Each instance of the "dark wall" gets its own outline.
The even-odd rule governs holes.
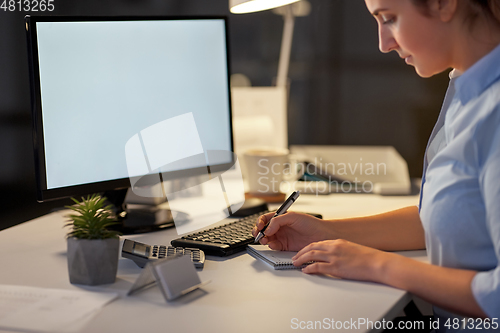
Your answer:
[[[310,0],[312,11],[309,16],[297,18],[289,74],[291,80],[289,108],[289,144],[394,145],[408,162],[412,178],[420,176],[426,140],[437,117],[447,84],[447,74],[442,74],[430,79],[422,79],[395,54],[384,55],[379,52],[376,25],[361,0]],[[53,208],[70,202],[66,200],[42,204],[36,203],[33,161],[27,56],[23,18],[26,12],[0,10],[0,218],[0,229],[40,216]],[[228,10],[228,0],[76,0],[70,1],[54,0],[55,8],[53,15],[230,15],[231,68],[233,73],[243,73],[251,79],[253,85],[271,85],[277,70],[283,22],[281,18],[269,11],[244,15],[231,15]]]

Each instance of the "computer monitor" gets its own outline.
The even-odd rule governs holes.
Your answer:
[[[229,77],[227,21],[224,17],[42,17],[27,16],[25,20],[28,46],[33,124],[33,138],[38,202],[105,191],[118,210],[122,209],[126,191],[131,185],[125,147],[132,138],[145,129],[169,119],[185,115],[193,119],[204,150],[232,151],[233,147]],[[187,159],[182,163],[172,164],[168,170],[162,170],[163,177],[174,178],[206,172],[207,166],[196,160]],[[129,216],[124,222],[130,230],[150,231],[164,226],[167,221],[148,222],[149,226],[144,226],[144,214],[137,228]],[[226,168],[234,163],[229,154],[211,163],[210,167]],[[171,140],[182,149],[185,139]],[[184,132],[178,128],[167,128],[168,132]],[[156,209],[153,215],[158,216]]]

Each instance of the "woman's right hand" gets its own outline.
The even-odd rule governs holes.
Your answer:
[[[288,251],[298,251],[311,243],[323,240],[334,239],[328,236],[332,233],[330,223],[307,214],[288,212],[285,214],[273,218],[264,233],[266,235],[260,240],[260,244],[267,245],[273,250]],[[261,229],[262,230],[267,223],[274,215],[274,213],[268,213],[260,217],[258,222],[251,232],[255,238]]]

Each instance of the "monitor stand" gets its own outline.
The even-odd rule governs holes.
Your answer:
[[[127,208],[125,201],[126,194],[128,189],[120,189],[122,190],[107,191],[102,195],[107,198],[108,203],[112,205],[119,222],[119,224],[115,224],[109,228],[118,231],[125,235],[136,234],[157,231],[176,226],[175,225],[172,211],[168,209],[161,209],[156,206],[140,205],[140,208]],[[176,212],[176,218],[187,218],[187,214],[179,212]]]

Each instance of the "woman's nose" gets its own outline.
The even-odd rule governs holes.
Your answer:
[[[379,48],[381,52],[386,53],[397,49],[398,45],[392,34],[388,28],[382,27],[379,30]]]

